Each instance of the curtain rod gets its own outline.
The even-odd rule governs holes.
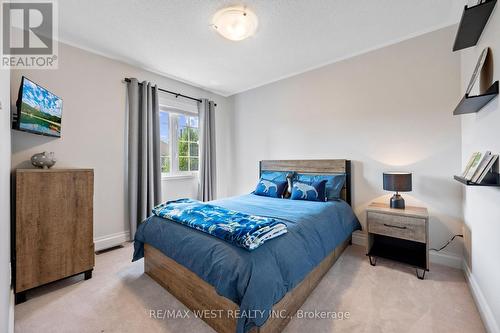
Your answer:
[[[157,89],[160,91],[174,95],[175,95],[176,98],[180,96],[188,99],[196,101],[200,103],[203,101],[200,99],[185,95],[167,90],[160,88]],[[128,83],[132,81],[130,80],[132,79],[128,78],[123,79]],[[140,83],[139,81],[139,85],[142,85],[141,81]],[[216,104],[215,105],[216,107]]]

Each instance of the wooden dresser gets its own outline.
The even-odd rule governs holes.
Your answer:
[[[370,260],[371,265],[376,266],[376,258],[380,257],[397,261],[410,265],[416,268],[417,277],[422,280],[425,276],[425,272],[429,270],[429,247],[428,224],[429,217],[427,209],[423,207],[407,207],[404,209],[399,209],[389,208],[388,204],[378,203],[371,203],[367,209],[367,248],[366,250]],[[422,275],[417,271],[422,269]]]
[[[15,173],[15,220],[13,224],[13,243],[14,289],[16,296],[16,303],[23,302],[25,298],[25,292],[30,289],[41,285],[78,274],[85,273],[85,279],[91,278],[94,262],[93,223],[93,169],[18,169]]]

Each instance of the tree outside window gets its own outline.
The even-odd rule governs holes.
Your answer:
[[[179,171],[198,171],[198,121],[197,117],[179,115],[178,120],[178,141]]]

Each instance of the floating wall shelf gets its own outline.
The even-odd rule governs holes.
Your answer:
[[[485,94],[474,96],[465,95],[455,109],[453,113],[455,115],[465,114],[470,113],[474,113],[479,111],[499,94],[499,81],[496,81],[485,93]]]
[[[485,2],[471,7],[465,6],[459,25],[453,48],[453,52],[459,50],[474,46],[476,45],[480,38],[484,28],[496,4],[497,0],[486,0]]]
[[[490,172],[483,182],[481,183],[475,183],[471,182],[460,176],[454,176],[454,179],[463,184],[469,186],[483,186],[496,187],[500,187],[500,174],[496,173]]]

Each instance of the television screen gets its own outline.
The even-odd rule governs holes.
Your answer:
[[[57,137],[61,137],[62,99],[40,86],[23,76],[19,93],[19,98],[17,104],[18,110],[17,129],[38,134]]]

